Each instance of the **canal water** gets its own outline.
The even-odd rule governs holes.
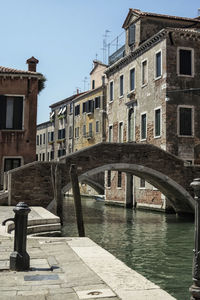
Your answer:
[[[131,209],[124,209],[120,207],[105,206],[103,202],[84,198],[82,201],[86,235],[126,264],[128,266],[143,275],[179,300],[188,300],[190,295],[188,290],[192,283],[192,266],[194,235],[194,225],[192,221],[179,219],[174,215],[168,215],[146,211],[135,211]],[[74,206],[72,198],[67,197],[64,201],[64,224],[62,232],[62,236],[78,236],[75,220]]]

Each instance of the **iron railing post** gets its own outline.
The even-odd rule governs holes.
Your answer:
[[[28,206],[28,205],[23,202],[19,202],[13,210],[15,214],[14,220],[15,226],[14,247],[14,251],[11,253],[10,258],[10,269],[13,270],[20,271],[24,270],[28,270],[30,266],[30,258],[27,252],[26,252],[27,230],[27,226],[28,214],[31,210]]]
[[[195,237],[194,235],[195,241],[195,245],[193,261],[193,283],[190,289],[191,296],[191,300],[195,300],[200,299],[200,178],[196,178],[191,184],[191,186],[194,190],[195,198],[194,196],[195,202]]]

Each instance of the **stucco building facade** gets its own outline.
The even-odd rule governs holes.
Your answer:
[[[28,67],[28,71],[25,71],[2,67],[0,67],[0,184],[2,188],[3,182],[4,172],[28,163],[36,160],[36,129],[37,107],[37,99],[38,93],[44,81],[44,78],[41,73],[36,72],[36,66],[39,61],[33,57],[27,60]]]
[[[193,19],[154,14],[131,9],[123,25],[126,35],[126,41],[123,56],[107,68],[106,73],[108,81],[107,94],[107,115],[108,119],[107,134],[107,141],[116,142],[151,143],[185,160],[187,164],[199,163],[200,132],[199,127],[200,113],[199,109],[200,93],[200,58],[200,22],[199,18]],[[108,171],[105,177],[105,191],[106,201],[128,206],[134,206],[164,210],[169,209],[168,201],[161,193],[146,182],[141,178],[120,173]]]

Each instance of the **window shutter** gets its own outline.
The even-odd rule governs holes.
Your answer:
[[[190,108],[182,108],[184,107],[180,108],[180,135],[182,135],[191,136],[192,134],[192,109]]]
[[[131,24],[129,28],[129,46],[135,43],[135,24]]]
[[[160,77],[161,75],[161,52],[160,52],[156,54],[156,77]]]
[[[22,129],[23,112],[23,97],[14,97],[14,103],[13,120],[13,129]]]
[[[6,96],[2,95],[0,95],[0,129],[5,129],[6,125]]]
[[[179,55],[180,61],[180,74],[187,75],[192,75],[192,70],[191,57],[192,59],[191,54],[191,50],[186,50],[180,49]]]

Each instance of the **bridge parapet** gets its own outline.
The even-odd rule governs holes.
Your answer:
[[[106,169],[119,170],[138,176],[142,177],[146,180],[154,185],[164,194],[169,197],[176,212],[191,212],[193,209],[193,199],[191,195],[193,195],[190,185],[194,178],[200,177],[200,166],[185,166],[184,161],[169,153],[153,145],[148,144],[130,143],[100,143],[93,146],[80,150],[65,157],[59,162],[35,162],[13,170],[8,172],[9,180],[9,196],[10,202],[13,206],[20,201],[25,201],[30,205],[40,205],[45,207],[53,200],[55,192],[55,167],[59,168],[61,176],[61,189],[70,184],[69,170],[71,164],[76,164],[78,176],[87,175],[93,175]]]

